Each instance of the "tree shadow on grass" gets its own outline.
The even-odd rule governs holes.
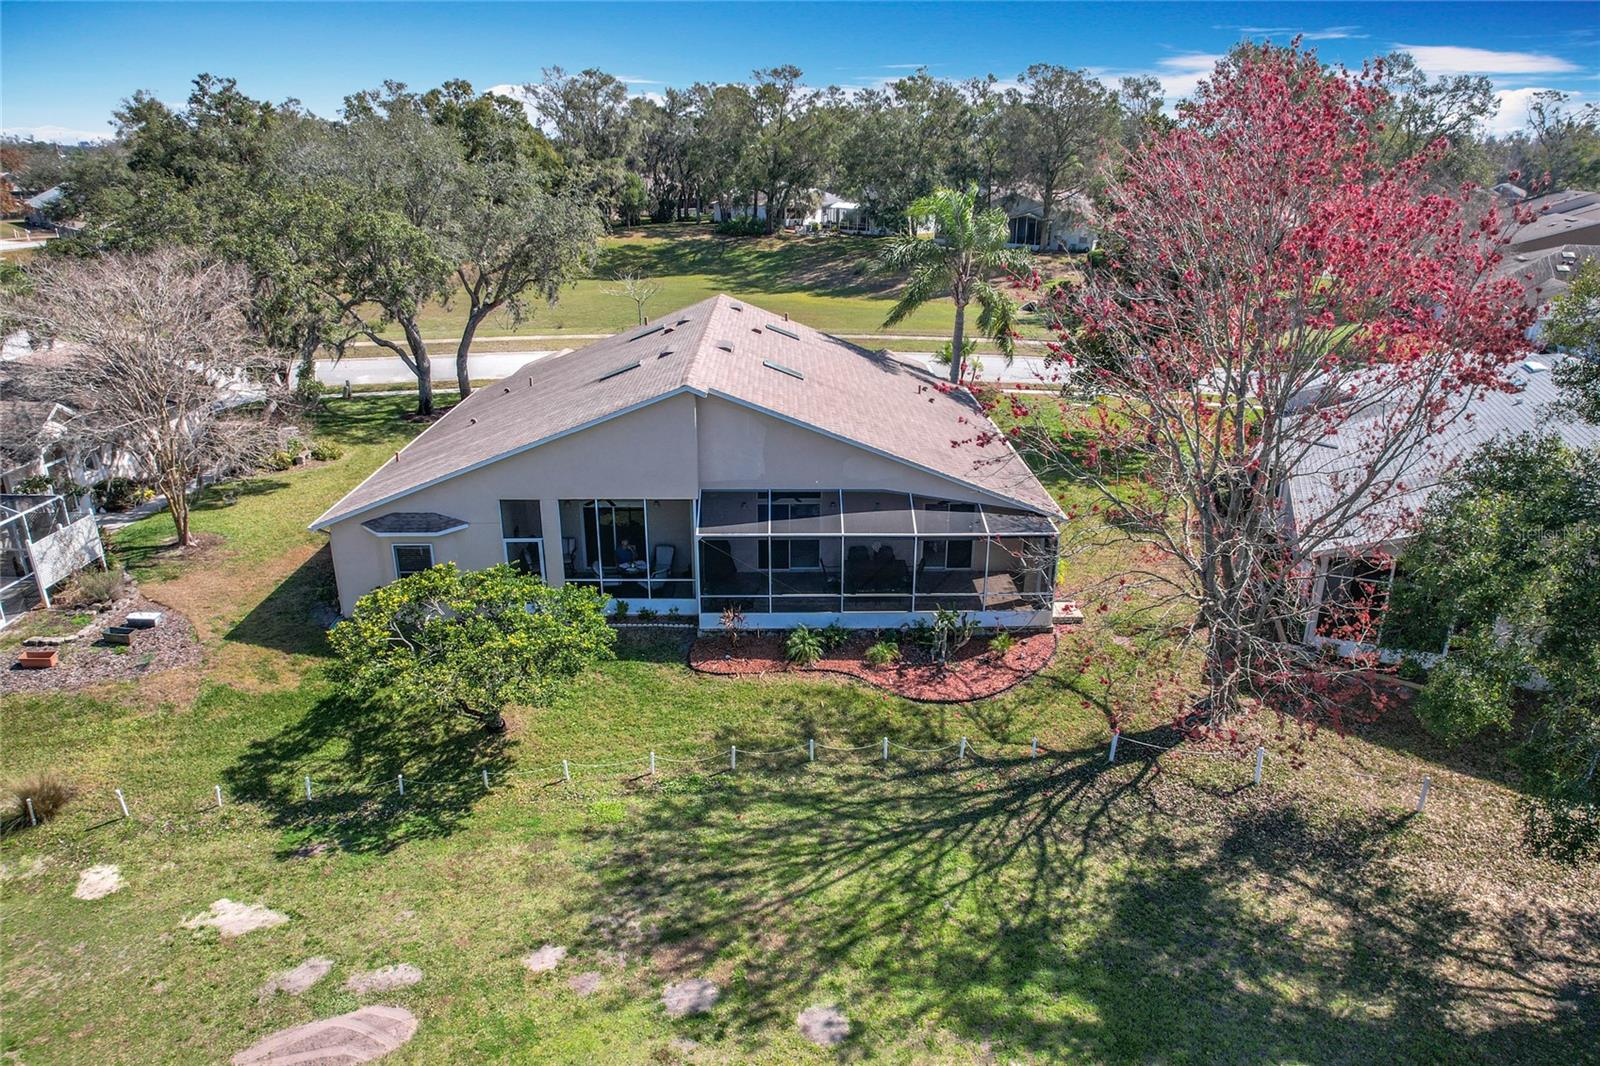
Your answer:
[[[326,626],[338,616],[330,546],[324,545],[281,582],[224,635],[226,640],[267,648],[291,654],[325,656],[329,654]]]
[[[410,841],[445,837],[456,831],[491,787],[502,782],[513,762],[505,735],[492,735],[465,720],[353,701],[335,694],[320,698],[304,715],[272,736],[252,742],[223,776],[226,790],[244,801],[261,803],[286,838],[279,857],[305,853],[307,849],[323,844],[358,853],[385,853]],[[312,800],[305,799],[305,777],[311,777]],[[400,796],[398,777],[405,776],[405,795]],[[493,784],[485,786],[484,770]]]
[[[1213,795],[1167,780],[1150,762],[1107,768],[1100,748],[1053,760],[937,761],[880,770],[819,768],[671,781],[614,833],[612,854],[599,865],[590,913],[630,916],[656,971],[694,944],[695,973],[724,973],[725,998],[701,1025],[753,1041],[811,1003],[836,999],[857,1020],[857,1049],[902,1047],[906,1033],[943,1031],[960,1040],[1057,1061],[1379,1061],[1576,1061],[1596,1023],[1594,919],[1560,933],[1482,920],[1459,897],[1402,872],[1406,818],[1312,822],[1269,792],[1219,813]],[[589,931],[595,949],[605,948],[614,922]]]

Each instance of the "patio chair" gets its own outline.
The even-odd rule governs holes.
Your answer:
[[[654,547],[650,576],[652,579],[665,577],[669,575],[675,559],[675,546],[668,544],[659,544]]]

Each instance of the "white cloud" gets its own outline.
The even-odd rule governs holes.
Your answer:
[[[1164,96],[1170,100],[1192,95],[1201,81],[1210,75],[1223,56],[1217,54],[1197,53],[1187,53],[1158,60],[1155,75],[1160,82]]]
[[[500,84],[491,86],[484,90],[488,94],[509,98],[521,104],[530,122],[537,126],[541,126],[541,118],[534,105],[533,98],[524,85],[516,84]]]
[[[1307,41],[1355,39],[1364,39],[1371,35],[1357,32],[1360,26],[1333,26],[1315,30],[1307,30],[1289,27],[1235,26],[1222,25],[1214,28],[1221,29],[1229,29],[1253,36],[1272,37],[1290,37],[1299,36]]]
[[[45,125],[30,127],[8,127],[0,130],[0,135],[27,138],[42,142],[72,145],[88,142],[92,143],[113,140],[112,134],[104,131],[96,132],[53,125]]]
[[[1399,43],[1394,48],[1410,53],[1420,69],[1431,75],[1486,74],[1541,74],[1577,72],[1582,68],[1557,56],[1539,53],[1501,51],[1459,46],[1435,46]]]
[[[1495,94],[1499,104],[1497,113],[1485,124],[1489,133],[1497,135],[1511,134],[1525,127],[1528,120],[1529,105],[1536,94],[1551,91],[1546,87],[1533,86],[1497,90]],[[1585,100],[1585,93],[1568,92],[1569,106],[1582,104]]]

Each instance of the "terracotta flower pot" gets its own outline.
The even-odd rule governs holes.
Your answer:
[[[24,669],[47,669],[55,667],[58,661],[58,650],[53,647],[46,648],[23,648],[17,663]]]

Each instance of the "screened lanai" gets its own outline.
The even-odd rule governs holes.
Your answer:
[[[1050,518],[1025,511],[891,491],[825,490],[703,491],[699,502],[696,535],[702,613],[716,613],[732,606],[745,613],[880,613],[951,609],[976,612],[1049,610],[1053,596],[1058,534]]]

